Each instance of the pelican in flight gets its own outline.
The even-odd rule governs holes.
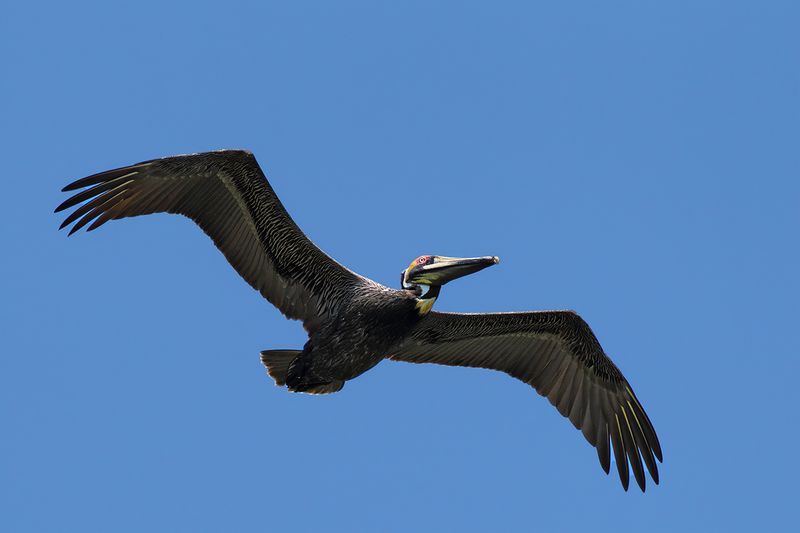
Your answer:
[[[282,205],[254,157],[249,151],[228,150],[156,159],[86,177],[67,185],[63,191],[79,191],[56,208],[57,212],[75,207],[60,227],[74,223],[69,235],[87,225],[90,232],[110,220],[162,212],[181,214],[191,219],[209,236],[240,276],[290,319],[302,320],[309,337],[302,350],[284,349],[261,351],[261,360],[275,383],[295,392],[319,394],[339,392],[345,383],[386,360],[494,369],[530,385],[576,427],[596,450],[603,470],[609,473],[611,448],[624,490],[629,486],[629,465],[642,492],[646,489],[643,462],[656,484],[659,480],[656,459],[662,461],[662,451],[651,421],[624,376],[603,350],[588,325],[573,311],[547,311],[467,314],[431,311],[444,283],[499,263],[497,256],[466,258],[424,255],[413,260],[401,274],[400,287],[394,290],[357,274],[330,258],[303,234]]]

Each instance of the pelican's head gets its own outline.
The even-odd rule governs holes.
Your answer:
[[[417,308],[421,314],[428,314],[440,290],[441,286],[455,279],[478,271],[498,263],[500,259],[496,256],[489,256],[473,258],[457,258],[429,255],[417,257],[401,274],[401,284],[403,289],[414,291],[418,299]]]

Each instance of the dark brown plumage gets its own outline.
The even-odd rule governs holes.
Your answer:
[[[532,386],[573,423],[596,449],[602,468],[608,473],[612,448],[622,484],[628,490],[629,463],[639,487],[645,489],[644,465],[658,484],[657,460],[662,461],[661,447],[651,422],[623,375],[605,354],[585,321],[571,311],[482,314],[451,314],[430,311],[444,283],[498,263],[497,257],[463,259],[422,255],[403,272],[401,290],[390,289],[354,273],[330,258],[305,237],[284,209],[251,153],[244,151],[221,151],[153,160],[87,177],[64,187],[65,192],[84,189],[62,203],[55,211],[76,208],[60,227],[74,223],[69,235],[87,225],[90,232],[109,220],[160,212],[183,214],[197,223],[210,237],[241,276],[289,318],[302,320],[310,338],[302,350],[270,350],[262,352],[262,361],[277,384],[298,392],[329,393],[340,391],[346,381],[365,372],[384,359],[500,370]]]
[[[640,454],[656,484],[659,479],[654,457],[662,461],[661,447],[649,418],[620,371],[606,355],[587,324],[576,314],[570,311],[543,311],[522,313],[458,314],[432,312],[411,331],[406,341],[390,358],[396,360],[417,363],[434,363],[453,366],[485,368],[502,371],[532,386],[549,401],[582,432],[589,443],[596,447],[602,467],[608,473],[610,466],[609,437],[613,445],[620,477],[626,489],[628,485],[627,455],[639,485],[644,491],[645,483]]]

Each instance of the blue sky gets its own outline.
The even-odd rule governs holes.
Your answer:
[[[800,167],[800,9],[796,2],[258,2],[7,3],[0,19],[3,185],[0,411],[0,529],[7,531],[487,531],[540,529],[546,531],[740,531],[788,529],[798,490],[797,428],[798,174]],[[660,486],[624,493],[615,477],[602,474],[593,449],[547,402],[521,383],[493,372],[385,362],[330,397],[295,396],[273,386],[259,363],[259,349],[302,347],[304,334],[241,281],[206,237],[187,220],[165,215],[120,221],[68,239],[52,209],[66,197],[59,189],[74,178],[153,157],[238,146],[253,150],[294,219],[320,247],[349,267],[394,287],[401,269],[418,254],[500,255],[502,264],[447,286],[435,307],[458,312],[574,308],[586,319],[647,408],[665,449]]]

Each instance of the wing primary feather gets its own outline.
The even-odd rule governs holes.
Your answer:
[[[626,449],[635,478],[642,491],[644,492],[646,482],[643,467],[635,441],[634,433],[632,428],[624,405],[619,405],[620,411],[623,416],[624,424],[622,428],[623,440],[624,440]]]
[[[628,461],[622,437],[622,432],[618,416],[614,412],[614,418],[612,422],[611,433],[611,442],[613,447],[615,459],[620,480],[626,492],[629,486],[629,476]]]
[[[601,466],[606,474],[608,474],[610,470],[610,456],[609,439],[608,424],[604,423],[599,427],[598,440],[596,447],[598,456]]]
[[[98,195],[107,190],[116,188],[118,186],[124,186],[132,182],[134,180],[128,178],[137,173],[131,173],[112,180],[100,183],[91,188],[76,194],[72,196],[63,202],[56,208],[54,212],[57,213]]]
[[[122,198],[114,204],[115,205],[110,206],[96,218],[94,220],[87,228],[87,232],[93,231],[101,226],[107,222],[108,220],[112,219],[117,209],[120,205],[126,199]]]
[[[642,458],[643,459],[652,478],[657,485],[659,482],[659,477],[656,463],[653,457],[652,451],[647,441],[644,431],[638,418],[629,400],[628,402],[627,400],[628,408],[634,420],[634,436]]]
[[[58,229],[62,229],[81,217],[96,207],[105,203],[109,199],[115,196],[119,192],[116,188],[105,192],[91,199],[91,200],[80,206],[74,211],[68,215],[66,219],[62,223]]]
[[[125,216],[125,211],[128,206],[133,194],[132,192],[131,194],[127,194],[114,203],[114,205],[110,206],[101,214],[94,221],[87,229],[87,231],[93,231],[101,226],[110,220],[119,218]]]
[[[145,167],[153,163],[148,162],[120,168],[95,174],[75,181],[65,186],[62,190],[63,193],[97,184],[103,182],[112,180],[121,177],[127,173],[132,176],[140,171]]]
[[[598,426],[604,418],[600,395],[600,387],[594,386],[588,391],[587,400],[584,417],[581,427],[583,435],[592,446],[596,446],[595,438]]]
[[[80,209],[75,212],[77,212],[88,206],[94,207],[78,221],[71,229],[68,235],[71,235],[80,229],[102,212],[107,205],[115,201],[115,199],[125,192],[124,190],[120,191],[115,189],[104,194],[93,201],[86,204]]]
[[[637,407],[639,412],[642,416],[644,422],[644,426],[647,432],[647,438],[651,448],[655,456],[659,462],[663,462],[663,455],[659,441],[649,417],[642,406],[632,389],[626,384],[625,388]]]
[[[149,205],[154,199],[163,198],[163,196],[173,184],[169,182],[166,186],[162,184],[155,185],[150,181],[144,181],[138,185],[133,193],[127,210],[122,217],[139,215],[149,213],[154,211],[148,211]]]

